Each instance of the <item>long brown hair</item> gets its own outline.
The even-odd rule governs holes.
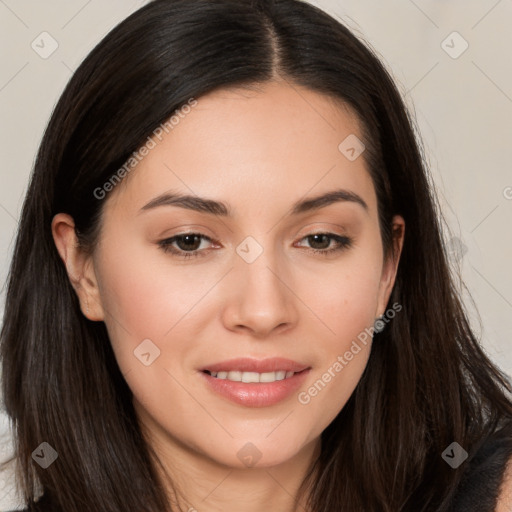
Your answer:
[[[511,382],[485,355],[469,325],[448,264],[441,234],[441,217],[408,112],[390,76],[371,50],[338,21],[310,4],[296,0],[259,1],[219,0],[155,0],[138,10],[110,32],[88,56],[74,74],[56,106],[39,149],[22,212],[10,271],[1,340],[2,382],[5,407],[14,425],[18,483],[31,510],[126,512],[160,512],[171,509],[157,475],[152,454],[141,433],[132,404],[132,395],[116,363],[104,323],[88,321],[81,313],[78,300],[51,237],[52,216],[63,211],[73,216],[82,244],[92,250],[98,237],[103,203],[93,192],[110,178],[157,127],[186,102],[218,88],[264,83],[275,76],[345,102],[355,110],[364,128],[365,160],[377,193],[383,245],[387,252],[392,247],[391,218],[395,213],[404,216],[407,232],[390,304],[399,303],[404,309],[375,338],[370,359],[358,386],[343,409],[322,434],[322,450],[309,475],[308,507],[315,512],[350,511],[445,511],[466,467],[452,469],[440,455],[455,440],[472,455],[482,442],[512,415]],[[59,461],[44,470],[32,461],[31,454],[45,440],[59,453]],[[46,506],[33,504],[39,481],[46,496]]]

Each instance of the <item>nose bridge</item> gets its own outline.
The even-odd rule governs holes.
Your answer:
[[[286,279],[284,268],[283,256],[278,250],[276,251],[273,243],[271,234],[267,234],[258,236],[260,242],[252,236],[246,237],[238,246],[236,250],[239,257],[237,264],[240,275],[244,282],[249,295],[256,295],[267,300],[279,300],[281,303],[287,300],[285,296],[283,279]]]
[[[228,322],[238,325],[243,325],[257,331],[268,331],[284,323],[291,323],[295,321],[295,308],[293,304],[293,295],[289,288],[292,277],[290,272],[286,271],[285,258],[279,251],[274,250],[271,233],[260,237],[247,236],[236,248],[235,271],[232,278],[235,282],[234,286],[236,290],[229,308],[231,312]]]

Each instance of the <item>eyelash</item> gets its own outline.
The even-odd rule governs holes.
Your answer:
[[[198,233],[191,232],[187,233],[183,233],[161,241],[157,243],[165,253],[171,253],[180,258],[186,259],[200,257],[204,256],[205,251],[184,251],[173,248],[171,244],[177,240],[187,236],[197,236],[207,241],[214,242],[211,238],[205,235]],[[346,236],[342,236],[331,233],[318,232],[307,235],[300,240],[303,240],[315,236],[326,236],[338,243],[335,247],[328,249],[310,249],[310,252],[327,256],[336,252],[342,251],[351,247],[353,242],[352,238]]]

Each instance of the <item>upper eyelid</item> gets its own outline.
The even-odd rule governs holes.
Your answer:
[[[307,230],[307,234],[302,236],[319,233],[326,234],[328,233],[340,236],[345,236],[345,232],[353,231],[354,229],[358,231],[360,227],[359,221],[350,218],[341,223],[322,221],[313,221],[301,226],[302,227],[292,236],[297,237],[299,232],[303,230]],[[197,234],[213,240],[217,240],[217,237],[208,235],[204,233],[204,230],[211,231],[208,227],[202,224],[189,223],[185,223],[181,226],[176,226],[177,229],[183,228],[185,231],[174,234],[165,238],[161,237],[162,241],[172,238],[175,236],[181,236],[189,234]],[[336,230],[341,230],[341,233],[337,233]],[[333,226],[331,227],[324,227],[326,226]]]

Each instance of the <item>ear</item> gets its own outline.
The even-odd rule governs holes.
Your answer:
[[[401,216],[397,215],[392,218],[392,248],[384,263],[379,289],[377,312],[376,316],[380,316],[384,315],[395,281],[399,262],[403,246],[405,231],[405,221]]]
[[[51,226],[53,238],[57,249],[64,264],[71,283],[76,292],[80,302],[82,312],[89,320],[100,321],[104,319],[104,313],[101,302],[97,280],[91,255],[86,253],[80,246],[76,234],[73,218],[69,214],[60,213],[54,216]]]

